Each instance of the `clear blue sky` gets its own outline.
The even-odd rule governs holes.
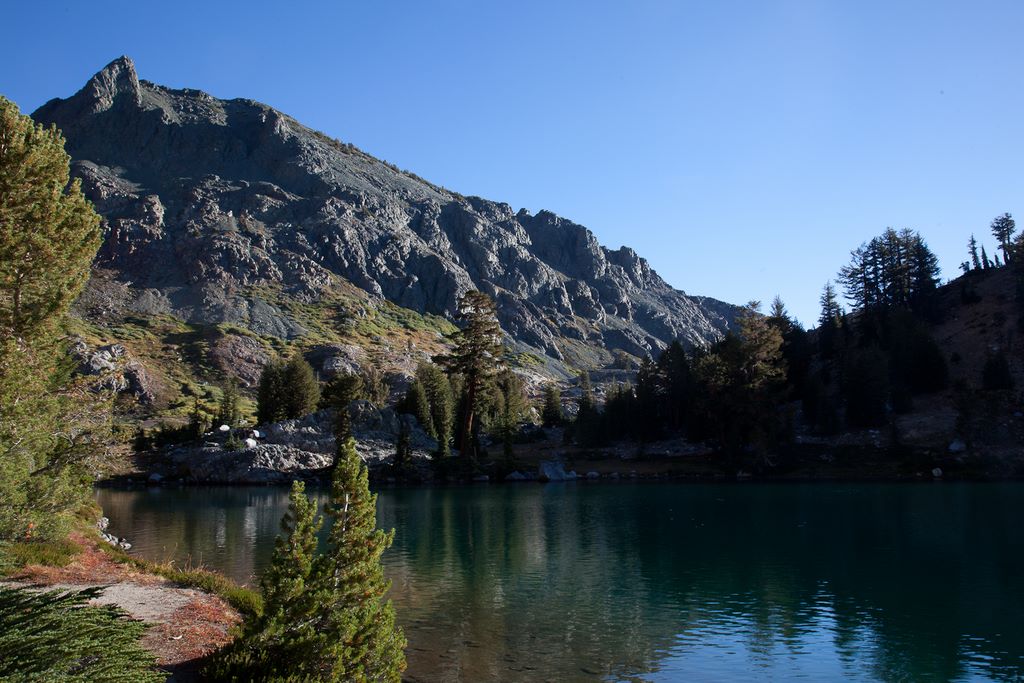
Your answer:
[[[447,187],[534,210],[548,209],[590,227],[606,246],[630,245],[677,288],[737,302],[780,295],[805,324],[817,318],[819,289],[845,261],[849,250],[889,226],[919,229],[940,257],[945,277],[955,277],[972,231],[993,250],[987,224],[1000,212],[1024,212],[1021,162],[1024,155],[1024,2],[865,1],[537,2],[366,2],[39,2],[15,2],[6,7],[0,92],[29,112],[52,97],[71,95],[96,71],[121,54],[132,56],[142,78],[174,87],[195,87],[223,98],[248,97],[265,102],[312,126]]]

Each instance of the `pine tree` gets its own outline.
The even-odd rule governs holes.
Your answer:
[[[198,397],[194,397],[193,402],[193,406],[189,416],[189,435],[194,441],[202,438],[208,426],[208,422],[205,415],[201,409],[200,402]]]
[[[282,392],[283,412],[286,419],[295,419],[300,418],[314,411],[320,399],[320,392],[319,385],[312,367],[303,357],[300,353],[296,352],[283,367],[282,376]]]
[[[231,377],[222,389],[222,395],[217,416],[217,423],[220,425],[227,425],[232,428],[236,427],[241,420],[241,413],[239,405],[240,399],[236,380]]]
[[[580,389],[580,396],[578,400],[578,414],[594,412],[595,408],[592,385],[588,371],[584,370],[580,372],[578,377]]]
[[[285,398],[284,365],[277,361],[270,361],[264,365],[259,380],[257,392],[257,424],[265,424],[277,422],[286,419],[285,406]]]
[[[676,431],[684,428],[693,396],[694,380],[690,359],[685,349],[678,340],[674,340],[660,355],[657,362],[658,386],[658,394],[663,404],[659,412],[669,428]]]
[[[981,260],[983,269],[987,270],[991,268],[993,263],[988,259],[984,245],[982,245],[981,252]]]
[[[838,327],[840,321],[842,316],[842,310],[838,302],[837,294],[831,282],[827,282],[824,288],[820,299],[821,313],[819,320],[819,327],[823,328],[828,327]]]
[[[1013,237],[1016,230],[1015,223],[1010,213],[1006,213],[995,218],[991,224],[991,231],[1004,255],[1003,262],[1010,263],[1012,256],[1012,251]]]
[[[400,418],[399,427],[399,432],[396,441],[396,450],[394,460],[394,469],[396,473],[400,473],[410,465],[412,460],[412,451],[409,425],[406,420]]]
[[[510,369],[504,368],[498,375],[495,381],[498,399],[497,403],[498,411],[494,421],[497,428],[494,433],[502,440],[504,456],[507,464],[512,460],[512,446],[519,427],[520,422],[524,419],[528,404],[522,379]]]
[[[369,492],[367,469],[357,454],[353,438],[339,436],[329,502],[323,511],[331,527],[326,544],[321,548],[316,537],[323,520],[316,516],[315,505],[306,497],[301,483],[295,483],[270,566],[261,581],[266,601],[262,615],[245,624],[239,637],[216,658],[207,673],[215,680],[250,681],[307,681],[397,683],[406,667],[404,652],[406,641],[396,622],[392,603],[383,599],[391,584],[384,577],[380,561],[383,552],[391,545],[394,533],[376,529],[376,496]]]
[[[64,138],[55,127],[45,128],[20,113],[15,104],[0,95],[0,337],[27,340],[47,336],[66,312],[88,278],[90,265],[100,244],[100,219],[82,193],[80,180],[70,182],[70,157],[64,150]]]
[[[474,419],[483,406],[487,385],[500,368],[503,353],[502,332],[496,316],[496,306],[492,298],[481,292],[469,291],[458,302],[458,317],[463,323],[463,327],[453,336],[454,348],[450,354],[440,356],[436,360],[451,373],[457,373],[463,376],[465,385],[464,405],[460,449],[462,455],[471,461],[475,461]]]
[[[590,447],[599,445],[605,437],[600,413],[595,404],[589,372],[585,370],[580,372],[578,380],[580,388],[580,395],[577,401],[577,415],[573,426],[574,436],[579,444]]]
[[[434,430],[434,437],[438,443],[437,458],[443,458],[450,454],[450,444],[454,424],[455,404],[451,383],[440,367],[432,363],[424,362],[417,367],[416,376],[418,382],[423,386],[429,405],[431,426]]]
[[[61,366],[65,353],[63,324],[68,310],[89,277],[90,264],[101,242],[100,220],[82,193],[78,179],[70,182],[69,157],[64,150],[64,140],[59,131],[36,124],[8,100],[0,96],[0,538],[22,537],[30,527],[38,536],[57,535],[77,507],[87,498],[93,462],[103,451],[101,443],[109,426],[109,407],[79,383],[69,381]]]
[[[370,402],[376,407],[383,407],[388,401],[390,393],[390,389],[385,376],[375,365],[369,365],[362,369],[362,398]]]
[[[544,427],[551,427],[560,426],[564,420],[561,402],[561,394],[557,384],[550,382],[544,388],[543,406],[541,416]]]
[[[325,511],[332,523],[326,552],[317,557],[312,570],[316,589],[311,597],[317,606],[317,629],[324,650],[313,659],[328,681],[399,681],[406,666],[404,651],[406,641],[400,628],[396,626],[393,606],[383,599],[391,584],[384,577],[380,561],[381,555],[392,544],[394,533],[376,529],[376,496],[369,492],[367,469],[357,454],[354,441],[349,438],[340,440],[333,474],[330,499]]]
[[[971,259],[971,267],[975,270],[982,270],[982,264],[978,252],[978,245],[975,236],[972,234],[970,238],[968,246]]]
[[[433,438],[437,439],[437,434],[433,424],[430,402],[423,384],[419,379],[414,379],[409,385],[401,406],[401,412],[415,416],[423,431]]]

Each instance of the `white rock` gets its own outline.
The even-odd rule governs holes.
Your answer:
[[[231,430],[230,426],[226,425],[221,425],[218,429],[220,432],[225,433],[230,431]]]
[[[940,478],[943,476],[943,472],[941,468],[937,467],[936,467],[931,470],[931,472],[933,477],[936,478]]]
[[[253,448],[257,446],[258,444],[257,440],[254,438],[247,438],[244,443],[247,448]]]
[[[586,478],[591,480],[595,479],[599,479],[600,477],[599,473],[595,471],[588,471],[586,474]]]

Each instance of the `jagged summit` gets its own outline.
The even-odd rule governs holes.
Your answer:
[[[546,211],[533,215],[505,204],[453,193],[328,137],[263,104],[245,99],[221,100],[197,90],[168,88],[138,79],[132,59],[122,56],[100,71],[75,95],[45,103],[33,116],[62,128],[84,189],[106,219],[107,235],[96,266],[126,285],[132,311],[170,314],[195,322],[236,322],[263,334],[292,337],[306,333],[282,301],[316,301],[345,279],[375,296],[421,312],[450,315],[460,294],[474,287],[497,299],[502,323],[514,341],[560,360],[567,348],[621,349],[639,356],[654,351],[676,338],[700,345],[720,336],[735,315],[735,307],[711,299],[690,297],[666,284],[631,248],[603,249],[588,229]]]

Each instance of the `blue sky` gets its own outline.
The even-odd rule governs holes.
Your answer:
[[[121,54],[132,56],[142,78],[174,87],[195,87],[224,98],[247,97],[269,103],[309,125],[447,187],[536,211],[546,208],[591,228],[606,246],[631,245],[675,287],[736,302],[780,296],[804,323],[814,322],[820,288],[843,264],[850,249],[889,226],[919,229],[939,256],[946,278],[955,277],[972,231],[993,250],[987,224],[999,213],[1023,211],[1024,2],[761,1],[669,2],[387,2],[15,2],[4,11],[8,31],[0,45],[0,92],[29,112],[52,97],[71,95],[96,71]]]

